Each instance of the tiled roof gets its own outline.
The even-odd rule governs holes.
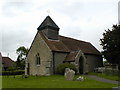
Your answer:
[[[75,39],[62,36],[59,36],[59,40],[53,40],[47,39],[45,35],[41,32],[39,32],[39,33],[45,41],[51,50],[54,51],[68,53],[67,57],[66,57],[65,61],[74,61],[77,54],[80,49],[84,54],[88,54],[101,55],[101,54],[91,43],[79,40],[77,40]]]
[[[14,61],[12,60],[8,57],[2,57],[2,62],[4,67],[10,67],[14,66]]]
[[[75,39],[62,36],[59,36],[60,41],[62,41],[67,48],[71,51],[76,51],[80,50],[84,53],[86,54],[90,54],[101,55],[101,54],[91,43],[79,40],[77,40]]]
[[[52,51],[63,52],[70,52],[68,48],[67,49],[66,45],[64,45],[64,44],[62,41],[58,40],[49,40],[44,36],[42,32],[39,32],[39,33],[45,41],[49,47]]]
[[[79,51],[80,49],[83,53],[88,54],[90,54],[101,55],[101,54],[91,43],[83,41],[70,38],[62,36],[59,36],[59,40],[50,40],[45,37],[42,32],[39,32],[44,40],[45,40],[48,45],[52,51],[56,51],[67,52]]]
[[[68,62],[71,61],[69,62],[75,61],[75,57],[77,56],[78,52],[79,51],[74,51],[69,53],[64,61],[64,62]]]
[[[51,16],[47,16],[45,19],[38,28],[38,30],[43,30],[43,29],[48,27],[52,28],[56,30],[59,30],[59,28],[56,24],[50,17]]]

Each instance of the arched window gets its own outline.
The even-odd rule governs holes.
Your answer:
[[[39,53],[37,53],[36,58],[36,65],[40,65],[40,58]]]

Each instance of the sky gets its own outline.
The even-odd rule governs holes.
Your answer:
[[[59,33],[60,35],[69,37],[89,42],[94,46],[100,51],[102,51],[102,46],[100,46],[100,38],[102,38],[102,33],[103,35],[104,30],[111,29],[113,24],[118,24],[118,1],[120,0],[0,0],[0,51],[1,49],[2,56],[9,56],[12,60],[16,61],[17,58],[16,49],[20,47],[20,46],[24,46],[27,48],[29,48],[34,38],[37,31],[38,26],[40,25],[45,18],[45,17],[49,15],[55,22],[59,27],[60,29]]]
[[[118,23],[120,26],[120,2],[119,0],[118,7]]]

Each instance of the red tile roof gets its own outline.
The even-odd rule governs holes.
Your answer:
[[[49,47],[52,51],[65,52],[70,52],[68,48],[67,49],[66,45],[64,45],[64,44],[62,41],[58,40],[49,40],[44,36],[42,32],[39,32],[39,33],[45,41]]]
[[[62,36],[59,36],[59,40],[50,40],[46,38],[42,32],[39,32],[39,33],[45,41],[49,47],[52,51],[63,52],[69,53],[68,54],[65,60],[66,61],[74,61],[77,54],[80,49],[84,54],[88,54],[101,55],[101,54],[91,43],[79,40],[77,40],[75,39]]]
[[[50,40],[45,37],[42,32],[39,32],[42,37],[48,45],[52,51],[57,51],[66,52],[79,51],[80,50],[86,54],[90,54],[101,55],[101,54],[91,43],[79,40],[77,40],[75,39],[62,36],[59,36],[59,40]]]
[[[82,52],[86,54],[90,54],[101,55],[101,54],[91,43],[79,40],[77,40],[75,39],[62,36],[59,36],[60,41],[62,41],[67,48],[71,51],[77,51],[81,50]]]
[[[2,62],[4,67],[10,67],[14,66],[14,61],[12,60],[8,57],[2,57]]]
[[[64,61],[64,62],[68,62],[71,61],[69,62],[75,61],[75,58],[78,53],[78,51],[74,51],[76,52],[71,52],[69,53]]]

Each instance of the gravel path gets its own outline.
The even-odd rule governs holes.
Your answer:
[[[85,76],[94,80],[100,81],[108,83],[120,85],[120,82],[116,81],[103,78],[97,76],[91,75],[85,75]]]

